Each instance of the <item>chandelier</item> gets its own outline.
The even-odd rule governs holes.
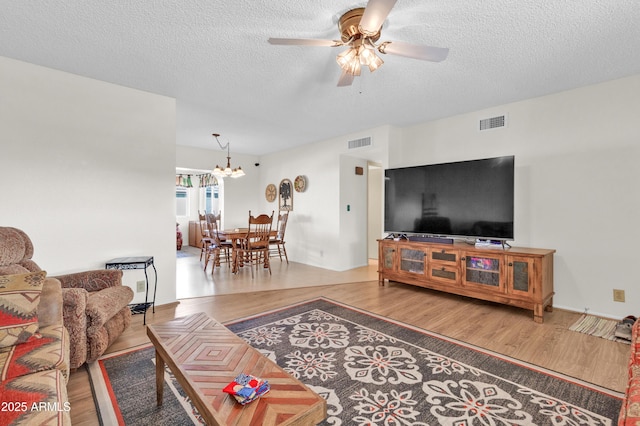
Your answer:
[[[218,138],[221,135],[213,133],[212,135],[216,140],[218,144],[222,150],[227,149],[227,164],[224,169],[217,165],[216,166],[212,173],[215,176],[221,178],[228,177],[237,178],[246,175],[240,166],[236,168],[232,169],[230,164],[229,143],[223,146],[220,142]]]

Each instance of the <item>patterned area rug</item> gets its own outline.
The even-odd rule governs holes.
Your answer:
[[[110,354],[88,366],[92,390],[101,425],[105,426],[120,425],[134,425],[145,426],[152,425],[163,426],[204,424],[199,415],[169,369],[165,369],[165,380],[163,404],[160,408],[156,404],[155,381],[155,349],[149,344],[134,349]]]
[[[226,324],[229,328],[327,400],[329,416],[322,425],[571,425],[576,424],[615,425],[621,404],[620,394],[447,338],[418,328],[324,299],[319,299]],[[148,347],[130,353],[107,357],[93,364],[90,370],[94,390],[105,424],[144,424],[191,424],[200,421],[170,374],[166,374],[165,399],[162,408],[155,407],[154,350]]]

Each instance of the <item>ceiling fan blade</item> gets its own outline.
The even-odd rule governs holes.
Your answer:
[[[389,54],[407,57],[415,59],[436,62],[440,62],[447,58],[449,52],[449,48],[443,48],[421,45],[417,45],[401,42],[385,42],[377,49],[384,54]]]
[[[325,46],[334,47],[343,45],[343,42],[334,40],[310,39],[302,39],[280,38],[269,38],[268,42],[273,45],[295,45],[318,46]]]
[[[361,19],[359,26],[362,32],[366,35],[375,35],[380,29],[392,8],[393,8],[397,0],[369,0]]]
[[[353,74],[343,70],[337,85],[339,87],[350,86],[352,83],[354,79],[354,75]]]

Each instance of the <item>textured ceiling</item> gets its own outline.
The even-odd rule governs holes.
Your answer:
[[[451,48],[445,62],[433,63],[388,55],[382,56],[386,63],[375,73],[364,72],[350,87],[335,87],[341,72],[334,58],[343,48],[268,45],[268,37],[338,39],[337,18],[350,8],[365,6],[367,1],[309,0],[283,1],[245,0],[173,1],[35,0],[0,0],[0,55],[64,71],[176,98],[178,107],[178,144],[218,149],[210,134],[220,133],[223,142],[230,142],[232,151],[258,155],[383,125],[404,126],[640,73],[640,6],[636,0],[459,0],[398,0],[383,27],[381,39]]]

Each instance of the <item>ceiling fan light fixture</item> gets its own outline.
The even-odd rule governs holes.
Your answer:
[[[360,40],[356,45],[351,47],[347,50],[337,55],[336,60],[337,62],[344,71],[356,76],[361,76],[361,66],[367,66],[371,72],[376,70],[385,62],[375,54],[375,45],[365,43]]]
[[[373,55],[372,59],[368,62],[367,66],[369,67],[370,72],[373,72],[379,68],[384,62],[381,58],[374,54]]]
[[[361,66],[359,58],[356,57],[351,61],[350,66],[348,72],[355,76],[360,76],[361,74]]]
[[[375,47],[372,43],[366,44],[364,43],[360,46],[359,51],[360,63],[369,67],[370,73],[376,70],[385,62],[376,55],[375,51]]]
[[[375,56],[375,53],[374,53],[363,45],[359,49],[359,56],[361,64],[366,65],[372,60],[372,56]]]
[[[336,60],[340,67],[347,71],[350,66],[352,60],[357,58],[357,50],[352,47],[351,46],[348,50],[344,51],[337,55]]]
[[[362,42],[357,48],[357,54],[360,65],[364,65],[368,67],[370,72],[373,72],[379,68],[385,62],[379,58],[375,51],[375,45],[370,42]]]
[[[346,50],[337,55],[336,60],[343,71],[338,82],[338,87],[348,86],[352,84],[354,76],[360,76],[362,66],[367,66],[372,73],[385,63],[377,54],[389,54],[427,61],[440,62],[447,58],[450,49],[423,45],[417,45],[406,43],[385,41],[378,44],[381,34],[381,30],[387,17],[398,0],[368,0],[366,7],[361,7],[349,10],[341,15],[338,22],[338,27],[340,34],[340,40],[294,39],[269,39],[270,44],[294,45],[329,46],[333,47],[346,46]]]
[[[351,74],[355,76],[359,76],[361,71],[360,58],[358,54],[358,49],[351,47],[347,51],[343,52],[337,56],[336,61],[344,71]]]

